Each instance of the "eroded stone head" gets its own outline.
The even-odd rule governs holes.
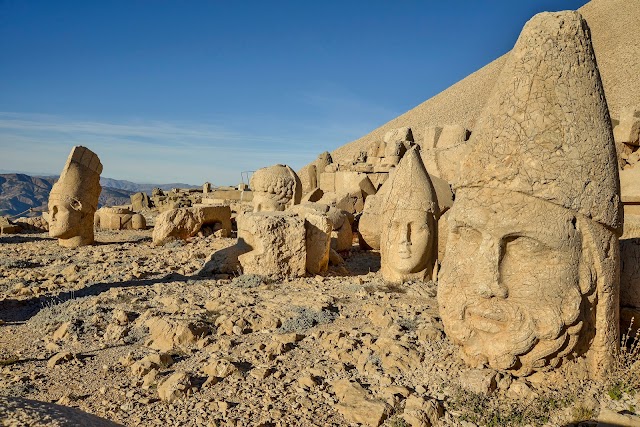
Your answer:
[[[403,158],[389,182],[390,187],[382,204],[383,208],[380,243],[381,253],[381,265],[383,277],[386,281],[398,283],[410,280],[430,278],[435,260],[437,236],[437,221],[439,210],[435,191],[417,149],[413,148]]]
[[[446,254],[440,274],[438,296],[440,311],[447,335],[461,347],[464,358],[472,365],[485,365],[523,375],[555,367],[565,358],[586,355],[591,363],[592,373],[603,372],[617,343],[617,316],[619,256],[617,240],[622,224],[617,165],[610,120],[586,23],[577,12],[539,13],[527,23],[508,60],[471,138],[470,153],[462,163],[455,201],[448,218],[449,230]]]
[[[250,186],[253,191],[253,198],[252,200],[254,212],[267,211],[283,211],[288,207],[300,203],[302,195],[302,185],[300,180],[296,173],[287,165],[277,165],[263,168],[256,171],[252,176],[250,182]]]
[[[77,247],[94,243],[93,222],[101,190],[100,181],[100,174],[102,170],[102,165],[97,155],[87,148],[80,146],[74,146],[58,180],[54,185],[50,193],[48,205],[49,217],[49,236],[58,238],[60,246],[69,247]]]

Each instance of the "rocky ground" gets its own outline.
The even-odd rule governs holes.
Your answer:
[[[639,397],[622,382],[596,384],[577,376],[560,373],[551,380],[534,377],[519,379],[488,370],[472,370],[463,365],[454,346],[445,338],[436,303],[437,286],[431,282],[389,286],[380,279],[378,253],[359,251],[355,245],[343,266],[332,268],[327,275],[279,281],[260,276],[202,277],[196,275],[210,252],[232,245],[236,240],[204,237],[153,248],[150,231],[97,232],[98,245],[71,250],[61,248],[45,234],[0,236],[0,421],[5,425],[226,426],[334,426],[354,425],[419,426],[442,425],[562,425],[598,419],[625,425],[640,408]]]

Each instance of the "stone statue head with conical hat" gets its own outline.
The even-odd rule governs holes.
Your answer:
[[[617,343],[617,321],[619,252],[617,239],[621,232],[622,222],[618,173],[610,119],[587,25],[578,12],[539,13],[527,23],[507,60],[490,98],[476,125],[470,141],[470,152],[461,165],[461,176],[456,185],[456,199],[448,216],[449,230],[446,253],[440,273],[438,295],[440,311],[448,338],[461,346],[463,358],[473,366],[489,366],[519,375],[552,369],[568,358],[587,358],[592,373],[603,372]]]
[[[97,155],[85,147],[75,145],[72,149],[58,181],[54,184],[50,193],[48,205],[49,215],[49,233],[51,237],[57,237],[61,246],[74,248],[73,247],[94,244],[94,231],[93,227],[94,215],[96,211],[101,190],[100,181],[100,174],[102,170],[102,165]]]
[[[435,191],[419,154],[417,145],[404,155],[393,175],[389,179],[389,190],[382,204],[383,210],[381,229],[381,270],[385,281],[399,283],[411,280],[419,280],[431,277],[437,252],[437,220],[439,216],[438,204]]]

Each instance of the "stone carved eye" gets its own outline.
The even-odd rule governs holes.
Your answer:
[[[481,233],[477,230],[467,225],[461,224],[455,225],[451,228],[452,235],[463,241],[467,243],[472,243],[479,244],[482,239]]]
[[[531,237],[518,235],[513,235],[505,237],[505,250],[508,254],[510,252],[517,254],[535,254],[544,252],[550,249],[544,243]]]

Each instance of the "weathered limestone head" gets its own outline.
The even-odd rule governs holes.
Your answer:
[[[388,184],[390,188],[382,204],[383,211],[380,242],[381,250],[381,271],[385,281],[397,283],[431,277],[435,261],[437,236],[437,221],[439,211],[436,193],[416,147],[412,149],[404,156]]]
[[[253,204],[254,212],[267,211],[283,211],[288,207],[300,203],[302,196],[302,185],[300,180],[296,173],[288,166],[280,164],[263,168],[256,171],[252,176],[250,182],[250,186],[253,191]]]
[[[554,368],[567,358],[586,356],[591,374],[597,376],[605,371],[618,342],[618,305],[619,251],[617,239],[623,227],[617,164],[610,119],[587,25],[578,12],[539,13],[526,24],[503,70],[471,137],[470,153],[462,162],[455,201],[448,217],[449,229],[446,253],[440,274],[438,300],[446,334],[462,348],[463,357],[473,366],[484,365],[522,375]]]
[[[85,147],[75,145],[72,149],[58,181],[54,184],[50,193],[48,205],[49,217],[49,233],[51,237],[58,237],[60,246],[73,248],[94,243],[94,231],[93,227],[94,215],[96,211],[101,190],[100,181],[100,174],[102,170],[102,165],[97,155]]]

